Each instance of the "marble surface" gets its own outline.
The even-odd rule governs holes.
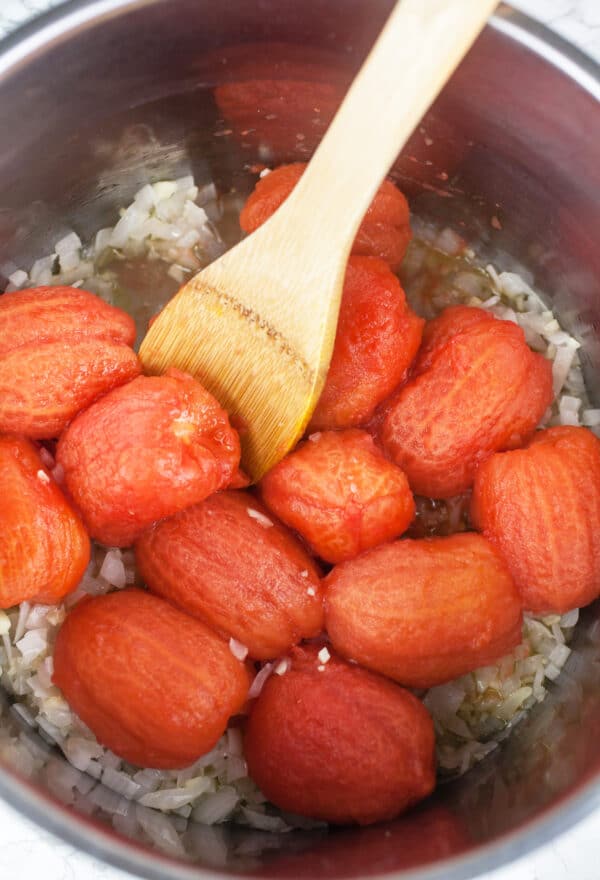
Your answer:
[[[25,819],[7,804],[0,800],[0,877],[12,880],[33,880],[38,877],[44,880],[126,880],[131,877],[90,857],[42,830]],[[483,880],[596,880],[599,876],[598,861],[600,854],[600,811],[569,832],[507,868],[487,874]],[[596,59],[600,61],[600,0],[513,0],[512,5],[543,22]],[[62,0],[0,0],[0,35],[8,32],[20,23],[50,7],[59,5]]]

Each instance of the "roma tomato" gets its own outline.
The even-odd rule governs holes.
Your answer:
[[[90,728],[100,742],[126,761],[146,767],[167,768],[184,767],[211,749],[224,731],[231,716],[239,712],[246,700],[250,678],[245,666],[234,658],[225,642],[207,627],[160,599],[139,589],[126,590],[80,601],[68,615],[58,634],[54,656],[54,683],[60,688],[71,707]]]
[[[351,257],[347,267],[334,349],[325,384],[310,424],[311,430],[326,430],[359,426],[368,421],[378,404],[405,380],[420,343],[424,321],[408,307],[403,290],[397,278],[380,259],[369,257]]]
[[[425,350],[418,360],[422,369],[398,393],[385,409],[379,436],[386,452],[404,470],[415,493],[435,498],[448,498],[466,491],[472,484],[477,466],[494,452],[521,446],[532,434],[553,397],[551,363],[528,348],[522,330],[512,322],[486,317],[482,319],[473,308],[469,320],[463,307],[448,317],[444,312],[425,333]]]
[[[478,667],[492,663],[520,644],[522,623],[521,601],[505,562],[491,544],[479,534],[467,533],[448,537],[415,540],[405,539],[376,548],[356,559],[336,567],[325,579],[326,628],[334,646],[342,655],[407,686],[425,688],[446,682]]]
[[[353,245],[352,254],[382,258],[395,272],[400,265],[412,236],[408,204],[404,195],[390,181],[385,180],[381,185],[362,222]],[[288,197],[301,177],[306,167],[306,162],[281,166],[258,180],[254,190],[247,200],[240,215],[240,225],[245,232],[250,233],[264,223]]]
[[[0,435],[0,485],[2,489],[2,501],[0,505],[0,607],[7,608],[24,601],[53,604],[75,589],[85,570],[90,558],[90,542],[82,523],[43,464],[34,443],[22,437]]]
[[[435,786],[434,730],[432,720],[422,703],[410,693],[392,682],[333,656],[326,663],[320,660],[318,646],[293,649],[291,669],[282,676],[274,675],[269,678],[251,710],[244,737],[244,751],[250,774],[270,800],[281,809],[335,823],[368,824],[392,818],[429,794]]]
[[[521,593],[525,608],[536,613],[562,613],[588,604],[600,595],[600,442],[587,428],[564,426],[537,432],[527,448],[494,455],[483,464],[476,474],[470,515],[475,524],[503,555]]]
[[[303,444],[277,464],[261,481],[261,490],[264,501],[283,521],[301,534],[320,558],[333,563],[350,559],[367,549],[397,536],[407,529],[415,513],[414,501],[403,471],[384,458],[368,434],[357,429],[340,432],[326,432],[314,434]]]
[[[140,364],[131,347],[135,338],[135,325],[131,317],[89,292],[69,287],[43,287],[18,291],[0,297],[0,431],[24,434],[32,438],[56,438],[76,415],[104,393],[131,380],[140,373]]]
[[[240,456],[239,436],[231,427],[227,416],[212,395],[190,376],[173,369],[159,377],[141,377],[108,394],[75,419],[59,440],[56,459],[64,469],[66,486],[81,513],[90,535],[107,546],[128,546],[151,523],[198,502],[228,485],[237,472]]]
[[[322,595],[318,569],[299,541],[282,525],[271,520],[262,504],[256,499],[242,492],[222,492],[155,524],[138,539],[135,546],[136,560],[140,573],[151,590],[224,635],[234,638],[247,647],[252,658],[262,660],[276,658],[302,639],[316,636],[323,628]]]

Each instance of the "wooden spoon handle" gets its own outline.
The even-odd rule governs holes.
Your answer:
[[[290,224],[305,241],[313,235],[318,242],[327,241],[332,254],[348,253],[359,225],[378,187],[400,151],[429,107],[473,42],[497,4],[497,0],[399,0],[374,46],[353,83],[301,180],[286,203],[286,225]],[[322,199],[326,184],[327,200]],[[318,215],[313,209],[317,204],[319,208]]]

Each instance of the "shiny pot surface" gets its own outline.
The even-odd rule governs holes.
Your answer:
[[[228,0],[222,4],[195,0],[97,0],[69,3],[0,43],[0,269],[5,274],[45,253],[65,227],[75,228],[83,238],[114,220],[114,214],[146,182],[192,171],[200,183],[213,179],[221,189],[247,192],[253,183],[252,165],[307,158],[314,148],[345,87],[392,5],[386,0]],[[393,171],[418,216],[452,228],[477,245],[478,256],[506,270],[523,271],[559,310],[564,326],[582,341],[584,370],[595,405],[600,404],[600,254],[594,238],[600,223],[600,172],[596,155],[600,136],[600,78],[593,64],[544,30],[502,6],[398,160]],[[0,793],[29,817],[105,860],[149,878],[221,877],[243,872],[255,877],[344,878],[390,875],[415,878],[466,878],[487,871],[554,837],[600,804],[600,613],[595,605],[584,612],[567,666],[548,696],[484,762],[460,780],[441,786],[431,800],[397,822],[365,829],[273,835],[236,828],[189,827],[184,836],[185,856],[173,859],[116,833],[101,806],[89,802],[88,816],[75,812],[48,790],[48,775],[27,782],[7,766],[0,767]],[[269,94],[258,94],[254,87],[237,89],[233,105],[227,84],[269,79]],[[5,705],[0,724],[17,723]],[[57,752],[50,759],[56,767],[64,760]]]

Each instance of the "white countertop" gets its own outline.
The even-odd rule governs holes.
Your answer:
[[[129,875],[108,866],[80,852],[29,822],[5,803],[0,800],[0,879],[12,880],[128,880]],[[487,875],[480,880],[591,880],[598,880],[600,853],[600,811],[553,842],[506,868]],[[600,61],[600,0],[512,0],[512,5],[545,23]],[[61,0],[0,0],[0,35],[28,18],[52,6],[60,5]]]

